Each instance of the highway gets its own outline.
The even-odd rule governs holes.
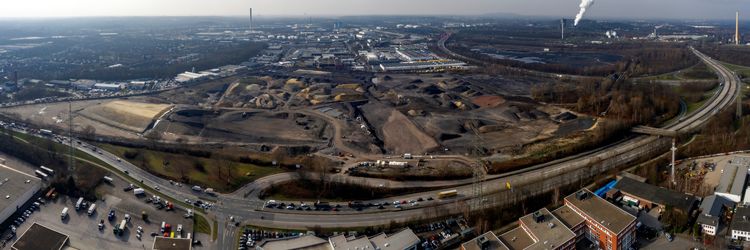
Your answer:
[[[593,177],[614,168],[632,163],[644,157],[649,157],[661,152],[668,141],[656,136],[642,135],[594,150],[525,169],[497,175],[488,176],[482,184],[481,194],[489,194],[480,199],[475,196],[475,189],[470,180],[435,182],[435,186],[459,185],[445,190],[458,189],[459,197],[448,200],[425,202],[418,206],[406,208],[402,210],[389,209],[383,210],[369,209],[361,212],[351,211],[329,212],[303,211],[283,211],[263,208],[263,201],[257,199],[257,191],[271,183],[294,177],[289,174],[265,177],[247,186],[243,191],[250,191],[247,198],[236,194],[219,195],[215,197],[192,191],[188,185],[177,186],[164,179],[155,176],[125,161],[121,161],[114,155],[90,145],[73,143],[77,148],[99,159],[138,180],[142,180],[142,185],[159,188],[160,195],[167,196],[180,201],[187,199],[193,200],[200,199],[217,201],[217,206],[207,212],[212,213],[219,222],[220,242],[220,249],[230,249],[235,242],[232,234],[238,230],[224,222],[231,215],[244,223],[259,226],[305,229],[316,226],[341,228],[386,225],[392,222],[403,222],[443,215],[460,213],[466,209],[476,209],[485,206],[511,204],[526,197],[545,192],[562,186],[579,182],[582,178]],[[722,82],[720,90],[699,109],[670,125],[663,128],[680,132],[692,132],[706,124],[711,117],[732,104],[738,93],[740,81],[737,76],[718,62],[695,50],[694,53],[716,72]],[[433,196],[437,191],[392,197],[388,201],[413,199]],[[405,182],[401,184],[390,183],[389,185],[417,186],[430,184],[423,182]],[[372,186],[384,181],[366,180]],[[513,189],[507,191],[505,183],[512,183]]]

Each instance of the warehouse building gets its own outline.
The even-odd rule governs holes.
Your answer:
[[[626,177],[622,177],[612,189],[620,191],[622,200],[629,205],[649,210],[656,208],[661,212],[665,211],[668,205],[672,207],[678,212],[687,215],[691,214],[698,204],[698,199],[694,196],[682,193],[645,183]],[[620,197],[607,197],[613,199],[619,199]]]
[[[42,181],[38,178],[24,173],[8,167],[4,165],[0,165],[0,196],[4,197],[4,199],[0,199],[0,222],[3,222],[16,212],[37,193],[41,190]]]
[[[742,165],[738,164],[739,160],[735,157],[732,161],[732,163],[727,165],[722,171],[719,183],[715,190],[715,195],[723,196],[738,204],[741,201],[743,192],[744,191],[749,168],[747,165]]]
[[[66,235],[35,222],[30,228],[26,230],[16,242],[11,247],[12,250],[61,250],[68,243],[69,237]]]

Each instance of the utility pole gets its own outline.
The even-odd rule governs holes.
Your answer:
[[[676,149],[677,151],[676,144],[676,138],[674,138],[672,139],[671,156],[671,180],[673,184],[676,184],[675,173],[675,167]]]
[[[69,159],[68,168],[70,172],[75,171],[74,149],[74,140],[72,134],[73,125],[72,100],[68,100],[69,105],[68,126],[69,146],[68,150],[69,155]]]
[[[485,170],[482,162],[479,158],[476,164],[473,168],[473,176],[474,182],[472,187],[473,189],[474,201],[473,208],[479,210],[483,209],[485,204],[485,199],[483,189],[483,184],[485,180],[486,176]],[[471,128],[475,136],[473,148],[474,148],[476,158],[482,156],[483,152],[481,145],[482,138],[480,135],[478,128],[476,124],[472,124]]]

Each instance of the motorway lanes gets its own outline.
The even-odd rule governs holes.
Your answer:
[[[388,224],[392,221],[400,222],[448,213],[459,213],[468,203],[473,205],[474,187],[470,184],[456,187],[459,192],[459,198],[449,201],[429,203],[424,203],[417,208],[400,211],[382,211],[369,210],[359,213],[354,212],[330,213],[292,213],[267,210],[260,210],[263,202],[252,196],[248,200],[227,195],[219,195],[218,207],[213,211],[223,227],[225,219],[230,215],[241,217],[244,222],[255,225],[272,227],[301,228],[317,226],[326,227],[356,227]],[[500,204],[512,202],[508,197],[522,198],[533,193],[512,194],[515,190],[505,191],[505,182],[511,182],[515,188],[530,183],[541,183],[540,192],[575,181],[580,176],[588,176],[607,170],[606,165],[624,164],[643,155],[650,155],[649,146],[664,143],[655,136],[639,136],[600,149],[529,168],[500,175],[488,176],[483,186],[483,193],[497,193],[503,196],[488,203]],[[739,79],[726,68],[699,52],[694,52],[718,73],[724,84],[712,99],[697,111],[677,123],[666,128],[682,131],[695,129],[704,124],[711,117],[732,103],[737,93]],[[133,178],[143,180],[143,184],[153,187],[158,185],[162,194],[178,200],[204,198],[212,199],[191,191],[187,186],[179,187],[172,185],[166,180],[156,177],[125,161],[118,161],[117,157],[106,152],[100,154],[91,150],[91,145],[85,147],[75,146],[83,151],[98,158],[122,171],[127,170]],[[396,197],[392,199],[405,200],[433,196],[435,192],[429,192]],[[596,169],[586,167],[592,164],[598,164]],[[233,228],[223,228],[230,233]],[[249,184],[258,187],[263,186],[258,184]]]

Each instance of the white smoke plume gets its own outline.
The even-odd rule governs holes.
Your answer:
[[[577,26],[580,21],[587,10],[587,8],[588,8],[594,4],[594,0],[581,0],[580,6],[579,4],[580,9],[579,13],[576,15],[574,23],[574,26]]]

